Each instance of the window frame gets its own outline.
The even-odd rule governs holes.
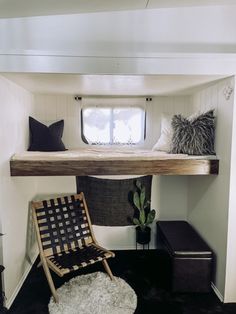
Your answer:
[[[90,104],[87,104],[83,106],[82,105],[80,113],[81,125],[81,138],[83,142],[84,143],[88,145],[97,146],[117,146],[115,147],[122,146],[139,146],[143,144],[145,142],[146,138],[146,116],[147,118],[146,106],[138,104],[137,105],[129,104],[118,104],[114,105],[102,104],[98,104],[94,105]],[[141,109],[143,112],[142,127],[143,129],[142,138],[139,142],[135,143],[118,143],[114,142],[106,143],[89,143],[84,133],[84,125],[83,110],[90,108],[88,109],[95,108],[107,108],[112,110],[112,118],[113,116],[113,111],[116,109]],[[113,130],[115,129],[110,127],[110,138],[113,140],[113,136],[111,136],[111,134],[113,135]],[[114,120],[112,119],[111,118],[110,125],[111,126],[112,125]]]

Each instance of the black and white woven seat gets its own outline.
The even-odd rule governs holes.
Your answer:
[[[66,274],[96,262],[102,261],[104,267],[111,279],[115,279],[114,278],[106,260],[107,258],[114,257],[114,253],[99,246],[94,236],[86,202],[82,192],[79,194],[61,197],[54,199],[32,202],[33,215],[36,229],[41,261],[52,293],[57,303],[58,299],[54,284],[50,273],[49,268],[60,276],[64,276]]]

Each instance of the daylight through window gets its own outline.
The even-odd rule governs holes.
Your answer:
[[[144,139],[145,131],[145,109],[138,107],[87,107],[82,109],[82,136],[84,141],[89,144],[96,144],[100,145],[105,144],[137,144],[141,143]]]

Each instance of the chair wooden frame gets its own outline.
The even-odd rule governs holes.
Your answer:
[[[96,262],[101,261],[111,280],[115,280],[106,259],[115,256],[114,253],[99,246],[95,238],[86,202],[82,192],[74,195],[59,197],[54,199],[39,201],[32,201],[31,204],[39,249],[40,259],[40,263],[43,267],[48,283],[55,301],[58,302],[58,296],[51,276],[50,269],[58,275],[62,277],[66,274]],[[69,267],[61,265],[60,262],[65,256],[69,260],[72,255],[77,264],[74,264]]]

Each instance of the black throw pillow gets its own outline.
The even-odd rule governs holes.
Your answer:
[[[29,151],[65,151],[66,149],[63,143],[61,138],[62,138],[64,126],[64,120],[61,120],[52,124],[48,127],[31,117],[29,117],[30,140],[30,144],[28,150]]]
[[[207,112],[202,114],[201,114],[195,118],[186,118],[181,115],[174,115],[172,119],[173,136],[172,139],[172,148],[171,153],[177,154],[180,153],[192,155],[215,155],[214,145],[215,137],[215,124],[214,109]]]

